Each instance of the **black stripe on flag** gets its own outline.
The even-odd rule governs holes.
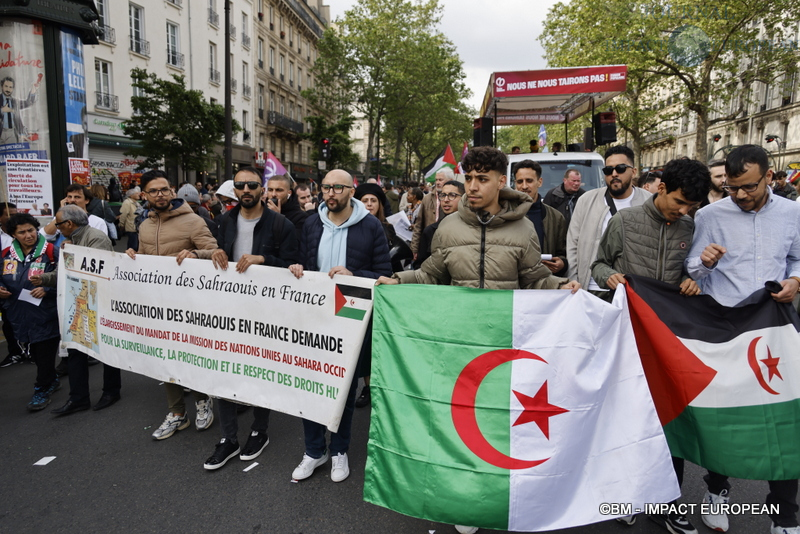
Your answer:
[[[337,287],[344,297],[345,296],[362,299],[372,300],[372,292],[370,288],[365,288],[340,284],[337,284]]]
[[[631,287],[652,309],[670,330],[679,338],[699,340],[712,343],[722,343],[732,340],[745,332],[792,324],[800,333],[800,317],[790,304],[776,303],[767,289],[758,290],[735,307],[727,307],[720,304],[710,296],[706,295],[687,297],[680,295],[678,286],[667,284],[654,279],[637,276],[625,275]]]

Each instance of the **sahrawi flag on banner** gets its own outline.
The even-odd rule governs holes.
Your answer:
[[[680,496],[668,448],[647,388],[624,299],[615,307],[582,291],[574,295],[566,291],[494,291],[445,286],[379,286],[374,294],[373,360],[371,377],[372,411],[365,482],[365,500],[411,516],[447,523],[517,531],[540,531],[572,527],[611,519],[614,515],[601,515],[603,503],[631,503],[633,510],[647,503],[667,502]]]
[[[800,333],[800,319],[790,305],[776,303],[765,289],[756,292],[738,307],[724,307],[708,296],[682,297],[674,287],[647,278],[632,277],[626,286],[631,316],[644,370],[672,453],[713,471],[734,477],[761,480],[800,479]]]
[[[448,142],[447,147],[442,151],[432,163],[421,171],[427,182],[434,182],[436,173],[444,167],[448,167],[451,169],[455,169],[457,163],[454,154]]]

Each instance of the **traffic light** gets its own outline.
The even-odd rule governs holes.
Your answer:
[[[329,138],[323,138],[320,142],[320,149],[321,159],[325,160],[329,160],[331,156],[331,147]]]

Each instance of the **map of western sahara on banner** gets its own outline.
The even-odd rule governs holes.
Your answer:
[[[371,379],[372,410],[364,493],[365,500],[408,515],[435,521],[517,531],[540,531],[572,527],[612,519],[601,513],[603,503],[631,503],[633,511],[647,503],[669,502],[680,495],[666,442],[642,370],[624,298],[610,305],[582,291],[572,296],[568,291],[493,291],[444,286],[379,286],[374,294],[373,359]]]
[[[108,364],[165,381],[174,382],[209,395],[260,406],[319,422],[333,431],[337,430],[370,315],[374,280],[341,275],[332,280],[325,273],[307,272],[299,281],[287,269],[253,266],[240,275],[231,263],[227,271],[216,270],[209,260],[186,260],[178,267],[175,258],[140,255],[134,260],[122,254],[68,245],[62,253],[58,282],[59,307],[62,338],[68,348],[78,349]],[[347,286],[346,294],[357,293],[359,298],[342,296],[341,286]],[[341,308],[346,306],[359,312],[341,315]]]

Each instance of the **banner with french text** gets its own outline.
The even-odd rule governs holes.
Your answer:
[[[69,245],[63,251],[57,280],[62,339],[67,348],[80,350],[110,365],[234,401],[268,408],[325,424],[332,432],[337,430],[372,309],[373,280],[349,276],[328,277],[326,273],[306,272],[299,281],[286,269],[251,265],[245,273],[237,273],[232,262],[225,271],[215,269],[211,261],[188,259],[178,266],[175,258],[139,255],[134,260],[123,254]]]

